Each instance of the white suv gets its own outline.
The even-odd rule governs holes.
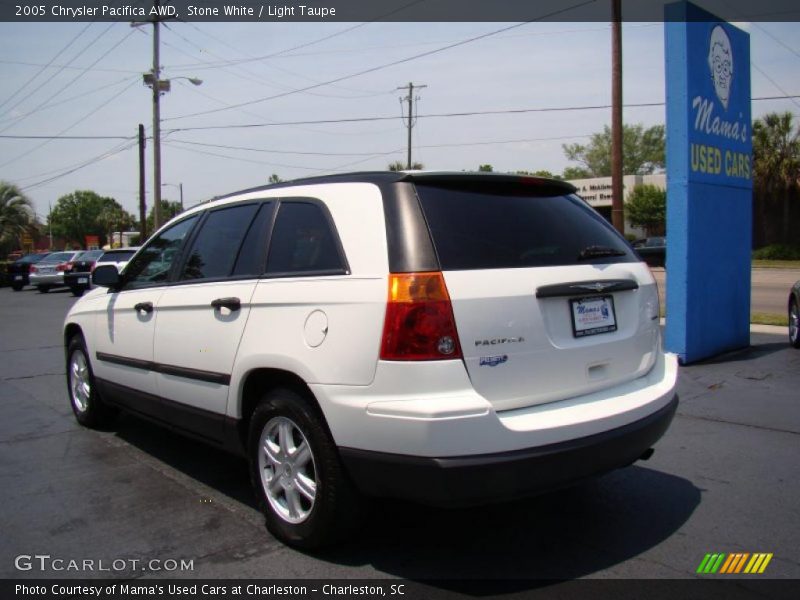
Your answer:
[[[565,485],[648,457],[676,411],[676,357],[661,350],[658,294],[653,276],[624,240],[564,182],[527,177],[483,174],[379,172],[308,179],[240,192],[188,210],[157,231],[120,274],[113,266],[96,268],[93,281],[101,286],[74,303],[64,326],[69,397],[78,422],[88,426],[107,425],[118,406],[249,458],[253,483],[270,532],[290,544],[311,549],[338,538],[351,527],[363,496],[389,496],[438,505],[473,504],[518,497]]]

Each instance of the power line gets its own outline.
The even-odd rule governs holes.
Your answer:
[[[432,55],[457,47],[464,45],[524,26],[536,21],[552,17],[572,10],[579,7],[595,2],[595,0],[584,0],[584,1],[566,8],[557,10],[530,21],[519,23],[466,39],[435,49],[427,51],[401,59],[373,67],[316,84],[270,96],[256,99],[232,105],[227,108],[214,109],[168,118],[163,121],[174,120],[215,113],[251,105],[283,97],[339,82],[401,64]]]
[[[49,98],[41,103],[28,114],[31,114],[38,111],[46,104],[58,96],[75,83],[84,75],[88,72],[99,62],[105,58],[132,35],[133,31],[131,31],[110,48],[102,54],[78,76],[68,81],[66,85],[65,85]],[[4,132],[26,118],[28,117],[22,117],[16,121],[16,122],[5,127],[4,129],[0,130],[0,133]],[[113,22],[103,33],[115,24]]]
[[[60,106],[68,103],[74,100],[96,93],[105,89],[117,86],[123,83],[130,82],[132,78],[127,78],[115,82],[98,87],[68,98],[42,106],[37,110],[33,110],[18,117],[14,117],[0,120],[0,124],[23,117],[29,116],[33,114],[56,106]],[[137,82],[140,78],[141,74],[134,78]],[[8,137],[6,136],[0,136],[1,137]]]
[[[254,152],[292,155],[315,156],[326,156],[330,157],[335,156],[375,156],[376,152],[360,152],[356,153],[338,152],[316,152],[296,151],[272,149],[258,148],[207,143],[184,140],[176,140],[174,139],[170,142],[197,146]]]
[[[125,145],[118,145],[106,152],[82,162],[80,165],[54,176],[37,182],[22,188],[23,192],[46,184],[71,174],[86,167],[129,149],[137,145],[138,141],[133,142]]]
[[[225,125],[176,128],[165,130],[170,134],[189,131],[231,129],[302,125],[311,124],[338,124],[345,123],[402,120],[403,116],[384,116],[362,117],[300,121],[273,122],[246,124],[231,124]],[[440,118],[505,114],[522,114],[532,112],[549,112],[591,110],[610,108],[610,105],[587,105],[584,106],[532,108],[442,113],[416,115],[416,118]],[[127,139],[132,136],[118,135],[78,136],[44,135],[10,135],[0,134],[0,139]],[[786,94],[751,98],[752,102],[793,99],[800,99],[800,94]],[[666,105],[662,102],[634,103],[623,104],[624,108],[656,107]],[[511,140],[507,142],[486,142],[489,143],[510,143],[516,141],[538,141],[585,136],[559,136],[551,138],[536,138],[521,140]],[[211,96],[206,97],[222,102]],[[438,147],[434,145],[421,147]],[[173,140],[188,143],[183,140]]]
[[[58,135],[63,134],[87,119],[94,116],[96,113],[109,104],[119,96],[126,91],[137,82],[133,80],[130,84],[87,113],[76,121],[61,131]],[[40,144],[19,155],[14,158],[0,164],[0,167],[4,167],[19,160],[24,157],[29,155],[53,141],[52,139],[47,139]]]
[[[74,42],[78,40],[83,33],[93,24],[89,23],[82,29],[59,51],[58,51],[48,63],[44,65],[31,77],[10,96],[0,104],[0,109],[4,106],[20,93],[41,74],[52,65],[53,62],[71,46]],[[11,110],[17,106],[16,104]]]
[[[102,37],[113,27],[114,23],[112,23],[69,60],[68,64],[72,64],[76,60]],[[10,112],[25,101],[60,74],[63,69],[59,69],[56,73],[44,81],[32,91],[5,112]],[[76,80],[86,73],[88,69],[85,69],[80,75],[69,83],[38,106],[33,110],[37,110],[42,106],[60,94]],[[25,119],[22,116],[18,121]],[[86,31],[87,27],[81,31]],[[2,130],[4,131],[9,128],[8,127]]]
[[[297,50],[315,45],[378,21],[385,19],[414,5],[427,1],[428,0],[416,0],[399,7],[372,20],[359,23],[329,35],[282,50],[258,57],[254,57],[235,61],[226,61],[225,65],[229,63],[241,64],[247,62],[257,62],[272,58]],[[224,66],[224,64],[213,65],[213,63],[209,63],[214,68]],[[188,68],[196,65],[187,65],[178,65],[182,68]]]

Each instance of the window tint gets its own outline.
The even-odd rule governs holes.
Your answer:
[[[113,262],[117,263],[129,260],[135,253],[135,250],[131,250],[119,251],[115,250],[106,252],[101,256],[100,260],[104,262]]]
[[[527,186],[490,186],[463,188],[417,184],[417,190],[442,268],[449,270],[488,269],[638,261],[626,243],[603,218],[574,195],[538,195]],[[594,251],[583,252],[592,246]]]
[[[183,269],[181,280],[218,278],[230,276],[244,238],[258,208],[258,204],[248,204],[212,211],[204,222],[193,244]]]
[[[233,272],[233,276],[259,276],[263,274],[266,255],[266,233],[274,211],[275,204],[270,202],[262,204],[246,236],[239,253]]]
[[[337,239],[321,207],[316,204],[300,202],[284,202],[280,205],[271,240],[267,268],[268,273],[329,272],[346,273],[346,267],[338,249]]]
[[[149,242],[145,248],[125,268],[126,288],[137,288],[158,285],[165,282],[168,278],[171,267],[178,254],[184,239],[191,230],[199,216],[195,215],[178,223],[166,230]]]

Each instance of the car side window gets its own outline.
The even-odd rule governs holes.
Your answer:
[[[200,228],[199,232],[195,238],[184,265],[180,279],[185,280],[224,278],[230,275],[248,230],[259,207],[254,203],[215,210],[210,212]]]
[[[280,203],[271,238],[267,264],[267,275],[287,275],[304,273],[341,274],[347,273],[347,266],[341,252],[337,237],[328,218],[321,207],[317,203],[292,201]]]
[[[161,285],[167,281],[172,266],[187,235],[196,223],[199,216],[195,215],[174,225],[161,233],[147,244],[145,248],[127,265],[125,272],[125,289],[136,289]]]

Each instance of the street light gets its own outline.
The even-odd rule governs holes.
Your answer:
[[[143,74],[143,83],[153,90],[153,141],[154,187],[153,200],[154,232],[161,226],[161,159],[160,136],[160,95],[171,90],[171,81],[167,79],[160,79],[159,53],[159,35],[158,20],[154,21],[153,50],[153,68],[151,72]],[[177,77],[174,79],[185,79],[197,87],[203,83],[201,79],[190,77]]]
[[[178,184],[168,183],[162,183],[162,187],[170,186],[172,187],[176,187],[179,189],[180,195],[180,201],[181,211],[185,210],[184,209],[183,191],[182,182]]]

